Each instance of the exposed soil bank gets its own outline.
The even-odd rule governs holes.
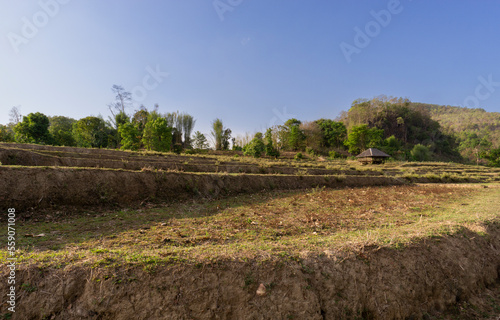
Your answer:
[[[17,271],[19,295],[14,319],[253,319],[420,319],[430,312],[447,308],[477,295],[481,290],[497,282],[500,269],[500,225],[490,224],[481,235],[466,229],[453,236],[425,241],[404,250],[386,249],[367,249],[362,253],[352,253],[341,258],[342,254],[326,251],[321,257],[265,262],[260,261],[246,262],[224,261],[209,265],[170,265],[157,267],[154,272],[145,272],[138,268],[105,269],[75,266],[59,269],[41,270],[34,266]],[[261,283],[267,287],[266,295],[260,296],[255,292]],[[0,295],[6,297],[6,286],[0,286]],[[6,277],[6,268],[2,265],[2,279]],[[22,290],[20,284],[28,284]],[[3,304],[2,313],[7,311]]]
[[[13,167],[1,166],[0,171],[0,209],[11,207],[21,210],[30,208],[68,205],[80,207],[102,205],[126,205],[139,204],[146,201],[153,202],[168,201],[196,196],[211,197],[228,194],[258,192],[263,190],[282,189],[280,190],[319,187],[348,187],[405,184],[400,180],[388,177],[358,177],[314,176],[258,175],[201,174],[147,171],[141,172],[95,169],[31,167]]]

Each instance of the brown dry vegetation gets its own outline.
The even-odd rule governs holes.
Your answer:
[[[189,156],[132,153],[120,151],[3,144],[0,148],[0,198],[3,207],[15,207],[18,211],[18,308],[12,319],[132,319],[189,319],[404,319],[409,317],[431,319],[458,319],[491,318],[499,311],[500,231],[500,203],[499,171],[482,167],[435,163],[388,163],[382,166],[361,166],[354,162],[273,160],[258,160],[217,155]],[[480,181],[484,184],[412,184],[411,181],[442,182]],[[106,163],[135,163],[135,168],[108,169]],[[90,168],[74,168],[66,161],[86,161]],[[41,167],[47,158],[57,162],[55,167]],[[262,171],[258,174],[230,173],[248,169]],[[263,297],[255,293],[261,283],[267,288]],[[269,168],[279,168],[291,174],[276,174]],[[0,316],[7,316],[5,305],[1,305]],[[5,165],[14,160],[25,166]],[[194,172],[210,167],[212,173]],[[5,289],[0,285],[0,294],[5,296]],[[1,249],[2,260],[8,253]]]

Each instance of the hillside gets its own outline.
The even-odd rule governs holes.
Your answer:
[[[480,108],[474,109],[463,107],[437,105],[421,103],[412,103],[416,106],[421,106],[428,110],[432,118],[440,123],[442,127],[446,132],[455,134],[457,136],[462,139],[468,134],[477,134],[480,138],[487,137],[492,143],[494,148],[498,148],[500,145],[500,112],[488,112]]]
[[[427,146],[433,154],[433,160],[466,162],[480,164],[486,164],[485,155],[500,147],[500,112],[487,112],[483,109],[476,109],[428,104],[424,103],[412,102],[407,99],[381,96],[370,99],[359,99],[354,102],[349,111],[342,114],[339,119],[350,130],[356,126],[366,124],[373,129],[382,129],[384,139],[394,136],[400,145],[398,149],[407,151],[403,159],[409,158],[407,152],[417,144],[421,144]],[[390,148],[387,141],[378,146],[390,154]]]

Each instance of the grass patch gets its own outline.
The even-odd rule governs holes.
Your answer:
[[[161,208],[138,210],[126,210],[96,213],[88,212],[79,217],[42,221],[26,221],[19,225],[18,256],[20,264],[36,264],[59,267],[71,264],[87,264],[93,267],[117,266],[124,264],[138,264],[150,271],[165,263],[203,263],[220,259],[295,259],[304,252],[321,255],[327,250],[357,250],[368,245],[402,248],[420,239],[454,234],[466,227],[479,233],[486,232],[483,223],[499,220],[500,206],[497,200],[500,195],[500,186],[491,184],[486,188],[476,185],[431,185],[378,187],[369,187],[337,190],[318,188],[305,191],[273,191],[250,195],[237,196],[215,201],[197,201],[172,205]],[[46,234],[42,237],[24,237],[23,234]],[[1,249],[0,256],[5,259],[8,253]]]

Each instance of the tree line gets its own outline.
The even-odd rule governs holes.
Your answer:
[[[57,145],[135,150],[139,149],[180,152],[212,149],[242,151],[244,155],[255,157],[269,156],[277,158],[285,151],[289,151],[333,158],[344,158],[354,156],[368,148],[379,148],[397,160],[422,161],[430,160],[481,163],[500,166],[500,150],[497,142],[493,142],[490,137],[498,133],[484,134],[485,130],[455,132],[448,127],[443,127],[435,118],[440,109],[432,105],[413,103],[407,99],[381,96],[376,98],[355,100],[348,111],[342,112],[338,119],[321,119],[313,121],[301,121],[294,118],[251,136],[235,138],[219,117],[212,122],[212,129],[208,136],[212,140],[210,145],[206,135],[198,131],[192,133],[196,122],[190,114],[176,112],[160,114],[156,105],[151,111],[143,106],[130,115],[126,113],[131,95],[119,86],[113,86],[115,101],[108,106],[112,116],[106,121],[101,117],[91,116],[77,120],[62,116],[48,117],[38,112],[22,117],[18,109],[11,110],[11,124],[0,127],[0,140]],[[490,128],[497,128],[498,123],[489,123]]]

